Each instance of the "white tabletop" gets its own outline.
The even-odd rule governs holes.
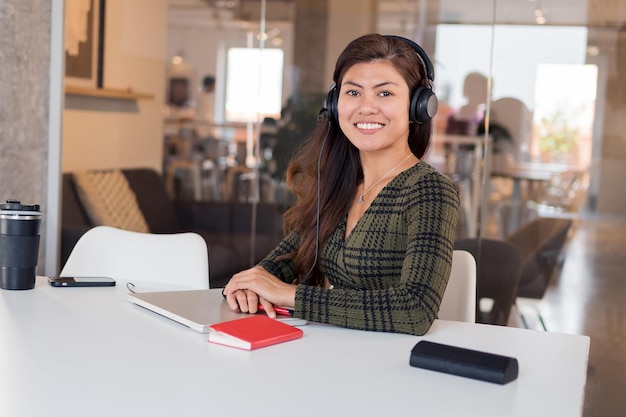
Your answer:
[[[107,288],[51,288],[43,277],[38,277],[36,289],[23,291],[0,290],[0,415],[21,417],[40,416],[272,416],[288,415],[309,416],[397,416],[412,415],[461,416],[581,416],[589,345],[589,337],[458,322],[436,321],[425,337],[359,331],[313,324],[302,327],[305,333],[302,339],[251,351],[244,351],[207,343],[207,337],[126,301],[127,290],[122,286]],[[422,339],[517,357],[520,369],[519,378],[505,386],[409,367],[409,355],[412,347]],[[216,289],[216,303],[222,302],[220,291]]]

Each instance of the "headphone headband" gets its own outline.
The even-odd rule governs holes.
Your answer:
[[[404,43],[410,46],[416,53],[424,65],[425,66],[427,78],[432,82],[434,82],[434,68],[430,59],[422,47],[415,42],[409,39],[400,36],[392,35],[384,35],[385,38],[390,39],[396,40]]]

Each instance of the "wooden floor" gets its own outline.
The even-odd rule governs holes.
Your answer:
[[[539,306],[539,310],[549,331],[587,335],[591,337],[587,384],[585,392],[583,417],[597,417],[626,416],[626,218],[588,218],[577,221],[574,232],[566,248],[566,257],[562,268]],[[538,322],[529,320],[529,326],[540,328]]]

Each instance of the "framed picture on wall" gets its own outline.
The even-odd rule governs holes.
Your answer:
[[[104,18],[105,0],[65,0],[65,76],[66,86],[89,88],[103,88],[103,75],[102,70],[103,66],[104,34]]]

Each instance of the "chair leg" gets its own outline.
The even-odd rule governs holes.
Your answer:
[[[541,324],[544,331],[548,331],[544,320],[538,308],[535,308],[535,309],[537,313],[538,318]]]
[[[525,317],[521,311],[521,310],[518,309],[518,313],[521,320],[524,326],[524,328],[528,329],[530,328],[525,318]]]
[[[543,331],[548,331],[545,321],[537,305],[538,300],[537,302],[530,302],[532,308],[535,313]],[[517,299],[513,306],[517,313],[525,329],[531,329],[531,328],[522,310],[518,304]]]

